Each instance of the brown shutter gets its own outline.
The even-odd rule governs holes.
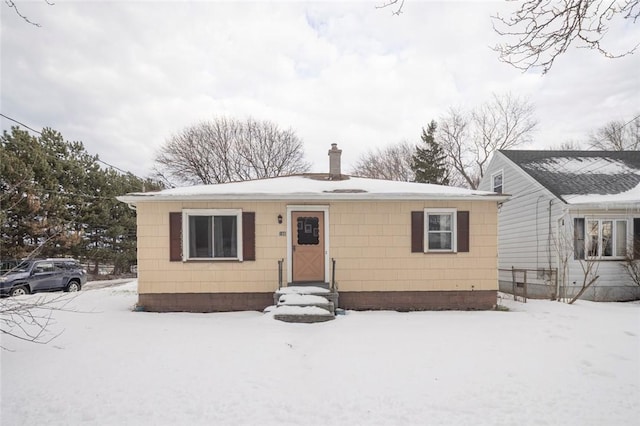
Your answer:
[[[580,260],[585,258],[585,218],[574,218],[574,236],[573,241],[574,255],[574,259]]]
[[[469,252],[470,250],[469,242],[470,238],[469,217],[469,211],[457,211],[457,252]]]
[[[169,223],[170,253],[170,261],[182,261],[182,212],[169,212]]]
[[[411,252],[424,252],[424,211],[412,211],[411,214]]]
[[[251,261],[256,260],[255,233],[255,212],[243,212],[242,215],[243,249],[243,261]]]
[[[634,218],[633,221],[633,228],[634,226],[633,233],[633,251],[634,249],[633,258],[636,259],[640,259],[640,218]]]

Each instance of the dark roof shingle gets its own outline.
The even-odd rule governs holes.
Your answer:
[[[640,151],[561,151],[501,150],[499,151],[560,199],[566,201],[562,196],[573,195],[600,194],[598,195],[617,194],[628,191],[636,187],[640,182]]]

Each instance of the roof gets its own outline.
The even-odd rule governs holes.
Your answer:
[[[505,156],[561,200],[568,204],[575,205],[579,204],[640,205],[640,151],[544,151],[522,150],[499,150]]]
[[[503,201],[509,197],[490,192],[473,190],[465,188],[438,185],[342,176],[342,180],[329,180],[328,175],[322,174],[299,175],[220,184],[202,185],[168,189],[156,192],[132,193],[116,198],[131,205],[141,201],[175,201],[246,200],[358,200],[467,200],[478,199]]]

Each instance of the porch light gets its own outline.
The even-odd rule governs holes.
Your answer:
[[[277,218],[278,220],[278,224],[282,224],[283,218],[281,214],[279,214]]]

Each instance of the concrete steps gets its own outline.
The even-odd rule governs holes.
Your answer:
[[[288,287],[284,287],[274,293],[275,308],[270,309],[275,319],[286,322],[301,323],[312,323],[329,321],[335,319],[335,308],[338,296],[336,293],[320,287],[306,286],[292,286]]]

